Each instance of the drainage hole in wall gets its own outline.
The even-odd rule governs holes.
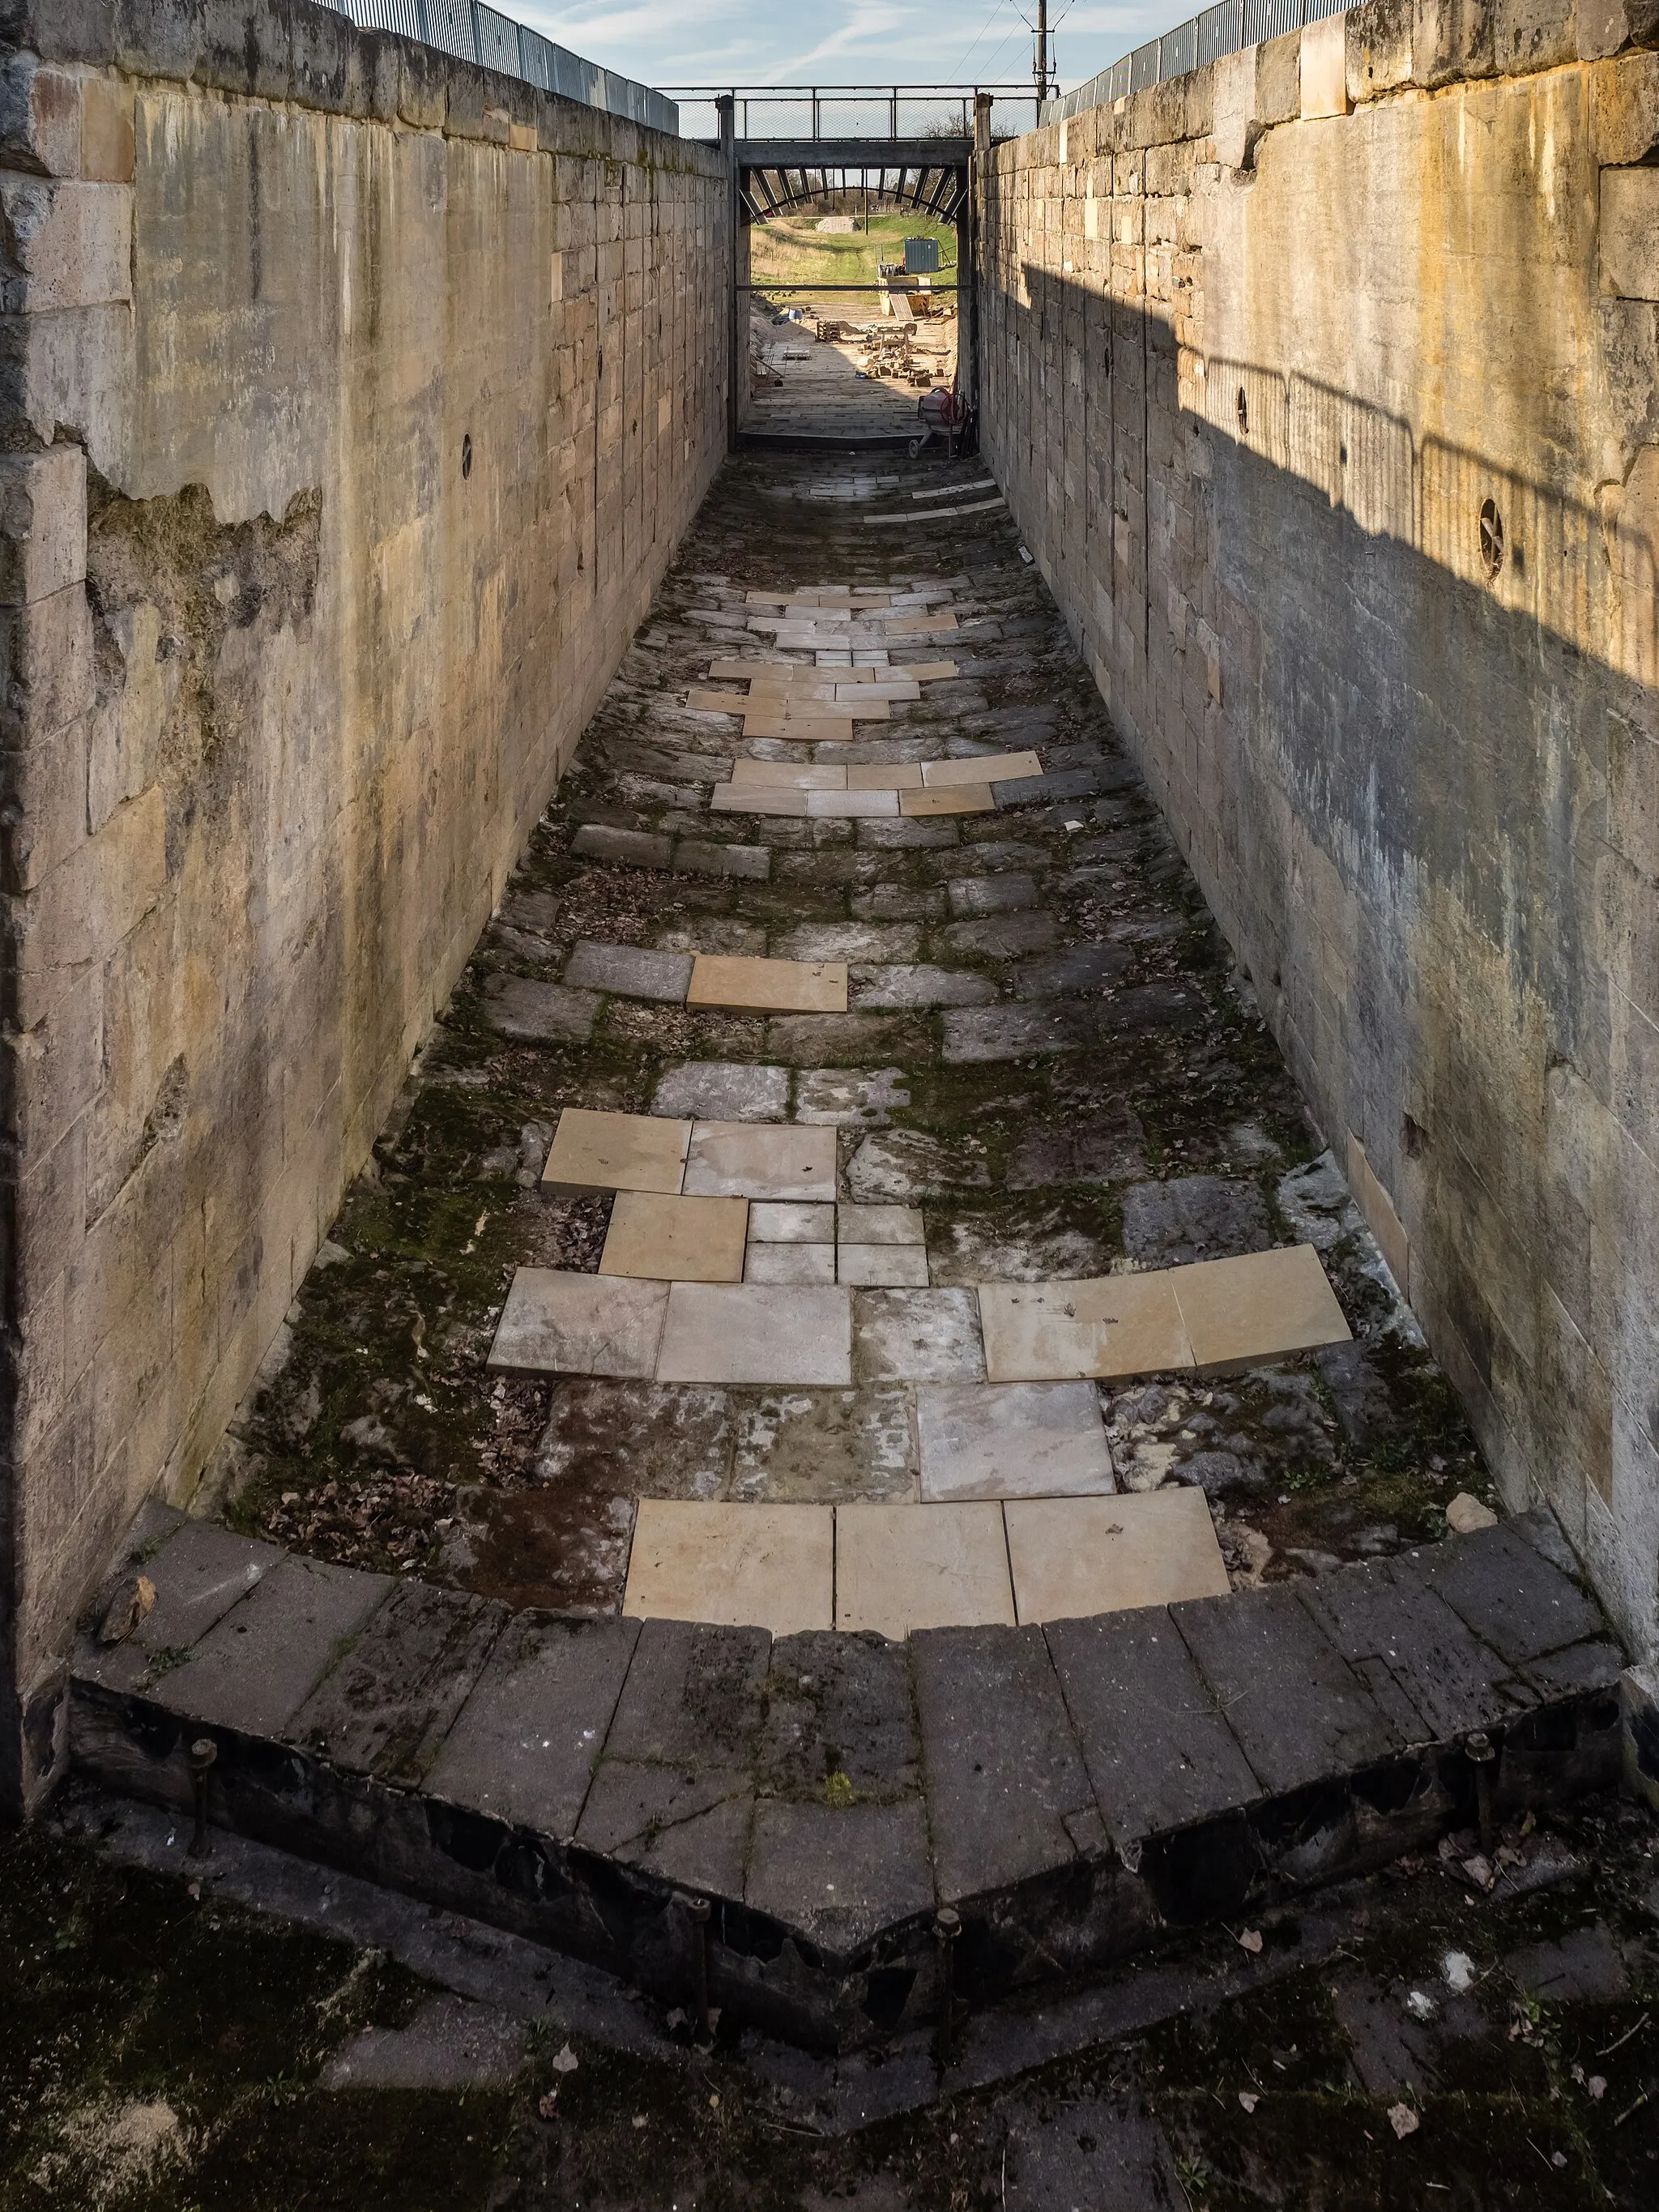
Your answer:
[[[472,465],[472,442],[469,433],[464,434],[461,450],[461,471],[464,479],[470,478]]]
[[[1492,500],[1489,497],[1482,503],[1479,516],[1479,537],[1481,563],[1488,580],[1495,579],[1502,568],[1504,556],[1504,536],[1502,518]]]
[[[1237,420],[1241,434],[1249,435],[1249,413],[1247,396],[1244,388],[1240,386],[1237,392]]]
[[[1346,466],[1349,458],[1348,448],[1346,443],[1340,444],[1339,452],[1340,465]]]

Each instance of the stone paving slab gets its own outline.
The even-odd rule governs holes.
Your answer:
[[[1039,775],[1042,765],[1035,751],[1024,751],[935,760],[924,763],[922,771],[924,785],[928,789],[967,786],[988,786],[1014,779]]]
[[[984,1382],[985,1370],[976,1302],[971,1291],[948,1288],[872,1290],[858,1292],[853,1316],[860,1379],[867,1382]]]
[[[733,791],[748,789],[845,790],[848,787],[848,770],[845,766],[810,764],[801,765],[751,758],[741,758],[734,763],[731,782]]]
[[[730,783],[719,787],[711,798],[711,809],[717,812],[750,814],[773,817],[806,817],[808,792],[778,783],[761,786]],[[781,726],[775,731],[749,731],[750,735],[785,735]]]
[[[840,1287],[678,1285],[669,1285],[667,1310],[656,1372],[659,1381],[735,1384],[846,1387],[853,1382],[850,1292]]]
[[[834,1509],[829,1506],[706,1503],[644,1498],[639,1504],[623,1606],[624,1615],[763,1627],[776,1636],[834,1626]]]
[[[988,1375],[994,1382],[1091,1377],[1113,1379],[1191,1366],[1192,1350],[1173,1285],[1168,1273],[1055,1283],[982,1285],[977,1289]]]
[[[916,1630],[945,1626],[1013,1625],[1016,1617],[1001,1510],[994,1502],[921,1506],[907,1503],[844,1504],[836,1509],[836,1626],[846,1632],[872,1631],[896,1642]]]
[[[285,1556],[280,1548],[151,1502],[144,1505],[118,1559],[118,1571],[148,1573],[151,1553],[165,1547],[169,1572],[152,1584],[157,1593],[151,1608],[124,1641],[112,1645],[89,1642],[81,1660],[82,1678],[112,1690],[131,1689],[161,1654],[191,1648]]]
[[[684,1184],[685,1194],[709,1197],[736,1197],[769,1201],[834,1201],[836,1184],[836,1144],[833,1127],[787,1124],[774,1127],[751,1122],[711,1122],[696,1124],[688,1151]]]
[[[787,1067],[746,1063],[683,1062],[665,1068],[659,1080],[652,1101],[652,1115],[687,1120],[725,1122],[783,1121],[788,1113],[790,1076]]]
[[[641,1632],[634,1620],[579,1622],[561,1615],[532,1612],[514,1616],[471,1687],[425,1782],[431,1796],[567,1842],[574,1834]]]
[[[565,982],[597,991],[671,1003],[684,1001],[693,967],[690,956],[583,939],[574,946],[564,969]]]
[[[394,1588],[354,1639],[344,1656],[318,1682],[292,1719],[292,1737],[345,1771],[374,1775],[397,1787],[415,1787],[422,1781],[443,1746],[509,1617],[506,1606],[471,1595],[408,1582]]]
[[[195,1723],[230,1727],[249,1735],[284,1737],[314,1686],[349,1639],[359,1632],[392,1587],[389,1579],[288,1553],[191,1648],[187,1660],[152,1683],[149,1693],[157,1704]]]
[[[855,1009],[921,1009],[984,1006],[998,1000],[997,987],[989,979],[969,972],[924,964],[854,964],[849,966],[849,1005]]]
[[[1229,1595],[1230,1581],[1203,1491],[1172,1487],[1115,1498],[1011,1499],[1004,1509],[1018,1611],[1021,1623],[1066,1620]]]
[[[848,984],[846,963],[832,961],[807,963],[698,955],[687,996],[688,1006],[726,1006],[774,1012],[844,1012],[847,1006]]]
[[[1350,1342],[1352,1336],[1315,1249],[1307,1244],[1193,1264],[1176,1272],[1176,1291],[1200,1372],[1218,1373],[1291,1353]]]
[[[843,1242],[836,1249],[836,1278],[841,1284],[862,1287],[925,1287],[930,1279],[925,1249],[915,1246],[901,1246],[887,1243],[866,1246]]]
[[[652,1115],[624,1115],[568,1107],[562,1109],[542,1177],[542,1188],[550,1195],[571,1196],[630,1190],[672,1194],[680,1191],[692,1123]]]
[[[993,811],[994,802],[990,784],[975,781],[954,782],[899,793],[899,811],[902,816],[917,819]]]
[[[538,1268],[516,1269],[486,1364],[490,1373],[531,1376],[555,1374],[634,1378],[653,1376],[667,1310],[669,1285]]]
[[[1514,1522],[1474,1533],[1457,1545],[1440,1546],[1422,1560],[1425,1583],[1511,1666],[1525,1669],[1543,1655],[1596,1634],[1601,1622],[1594,1601]]]
[[[945,1383],[919,1385],[915,1395],[922,1499],[926,1502],[1090,1496],[1115,1490],[1115,1474],[1097,1392],[1091,1382],[1003,1383]]]
[[[519,1042],[587,1042],[602,1001],[599,994],[521,976],[498,973],[486,977],[482,989],[489,1025],[504,1037]]]
[[[837,1280],[836,1249],[833,1243],[750,1243],[746,1250],[742,1276],[744,1282],[781,1285],[834,1285]]]
[[[600,1275],[665,1281],[737,1282],[742,1279],[748,1229],[748,1202],[741,1197],[693,1196],[623,1192],[616,1198],[600,1261]]]
[[[749,1233],[751,1241],[798,1245],[833,1244],[836,1236],[837,1208],[830,1203],[755,1201],[750,1208]]]
[[[836,1235],[844,1241],[858,1244],[924,1245],[926,1241],[924,1218],[920,1209],[904,1206],[842,1204],[837,1208],[835,1223]]]

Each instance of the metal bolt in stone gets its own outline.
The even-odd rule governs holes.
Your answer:
[[[933,1922],[933,1932],[939,1954],[939,2004],[935,2048],[939,2065],[948,2065],[952,2055],[955,2020],[954,1974],[954,1945],[961,1931],[960,1916],[953,1908],[942,1908]]]
[[[1465,1752],[1474,1769],[1477,1805],[1477,1826],[1481,1852],[1490,1854],[1496,1841],[1496,1825],[1493,1808],[1493,1780],[1498,1753],[1488,1735],[1481,1731],[1472,1732],[1465,1740]]]
[[[209,1738],[194,1740],[190,1747],[189,1760],[194,1801],[195,1826],[186,1855],[202,1858],[209,1854],[207,1808],[209,1773],[217,1759],[217,1745]]]
[[[708,1930],[712,1908],[708,1899],[698,1895],[687,1900],[687,1913],[693,1924],[696,2041],[704,2045],[713,2043],[708,1997]]]

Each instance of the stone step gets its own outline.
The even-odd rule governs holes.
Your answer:
[[[847,2048],[934,2016],[938,1907],[962,1914],[957,1986],[971,2003],[1058,1984],[1199,1923],[1234,1920],[1493,1819],[1511,1819],[1617,1779],[1620,1652],[1543,1514],[1310,1582],[1034,1625],[915,1630],[904,1647],[872,1635],[526,1613],[425,1584],[324,1565],[151,1505],[118,1554],[117,1580],[142,1570],[155,1601],[126,1643],[79,1642],[70,1685],[70,1758],[82,1775],[190,1820],[198,1790],[208,1820],[591,1960],[674,2001],[692,1987],[705,1923],[710,1996],[732,2016],[816,2047]],[[848,1605],[884,1606],[890,1534],[877,1507],[848,1536]],[[935,1518],[933,1576],[971,1571],[971,1526]],[[1077,1501],[1120,1514],[1127,1500]]]

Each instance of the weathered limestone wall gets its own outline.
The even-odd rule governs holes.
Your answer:
[[[24,1796],[52,1762],[63,1632],[118,1528],[146,1492],[187,1494],[252,1373],[725,450],[729,223],[723,171],[707,151],[352,26],[320,7],[198,0],[8,0],[0,103],[0,599],[3,695],[8,1443],[0,1517],[0,1802]]]
[[[1513,1501],[1547,1498],[1638,1646],[1654,1644],[1659,1515],[1659,55],[1630,50],[1625,10],[1603,0],[1399,0],[1363,9],[997,149],[984,168],[984,432],[1022,527],[1241,959]]]

